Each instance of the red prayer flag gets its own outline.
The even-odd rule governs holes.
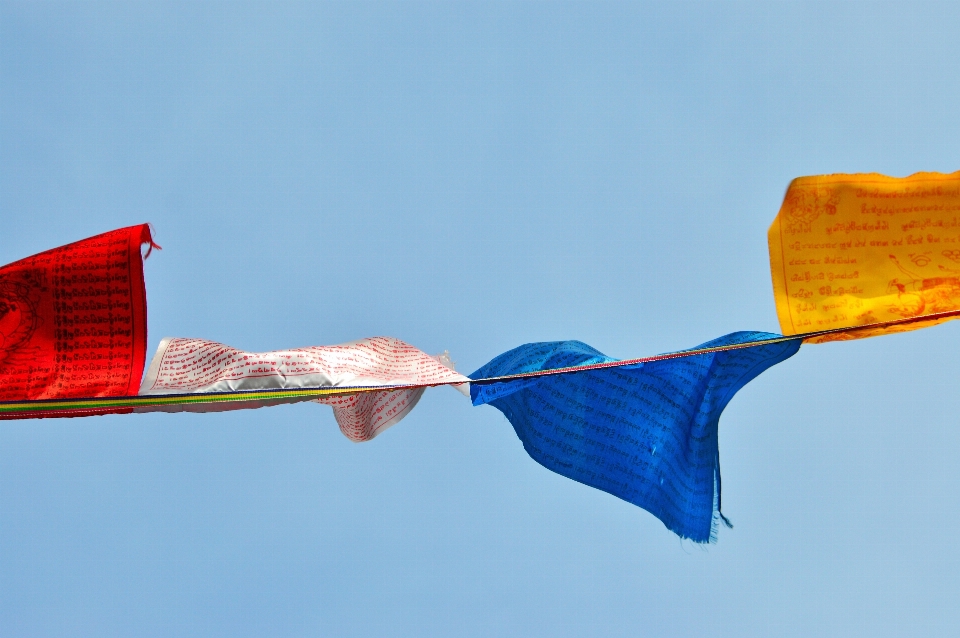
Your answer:
[[[146,356],[147,318],[141,244],[155,247],[147,224],[116,230],[34,255],[0,268],[0,401],[22,401],[26,400],[136,395]]]

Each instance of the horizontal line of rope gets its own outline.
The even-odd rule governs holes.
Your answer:
[[[50,399],[0,402],[0,415],[53,415],[155,407],[240,402],[256,402],[308,400],[332,396],[340,396],[375,391],[387,391],[461,384],[458,381],[423,384],[406,384],[379,386],[346,386],[257,390],[151,395]],[[799,340],[804,341],[830,335],[847,334],[951,318],[960,316],[959,310],[950,311],[884,322],[879,322],[853,327],[836,328],[722,346],[684,350],[646,357],[566,367],[470,380],[471,384],[484,385],[522,379],[565,374],[594,370],[638,365],[653,362],[776,344]]]

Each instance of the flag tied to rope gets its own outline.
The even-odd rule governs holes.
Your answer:
[[[960,172],[947,175],[936,173],[918,173],[906,178],[893,178],[876,174],[814,176],[795,179],[787,190],[782,207],[768,233],[771,273],[781,331],[786,335],[877,324],[854,332],[839,331],[810,340],[821,341],[860,338],[921,328],[948,320],[960,306]],[[918,318],[933,315],[940,317],[926,320]]]
[[[721,519],[718,424],[721,412],[739,389],[769,367],[792,356],[800,347],[800,339],[761,344],[779,335],[740,331],[693,348],[706,352],[683,357],[586,370],[577,373],[521,378],[470,387],[474,405],[489,403],[508,417],[529,456],[545,467],[567,477],[609,493],[648,510],[679,536],[701,542],[716,539],[717,522]],[[614,361],[593,348],[578,341],[527,344],[499,356],[471,375],[476,379]],[[753,348],[711,351],[714,347],[754,344]]]
[[[342,432],[353,441],[369,441],[407,416],[429,386],[450,385],[471,397],[474,405],[490,404],[507,416],[529,456],[548,469],[648,510],[679,536],[703,543],[715,539],[721,514],[718,424],[721,413],[737,391],[763,371],[795,354],[802,343],[859,338],[920,328],[960,316],[960,174],[921,173],[902,179],[873,175],[835,175],[794,179],[768,235],[775,303],[784,336],[757,332],[736,332],[685,351],[619,362],[578,341],[528,344],[502,354],[468,377],[456,372],[447,354],[431,356],[395,338],[377,337],[334,346],[319,346],[253,354],[202,339],[164,338],[141,382],[146,350],[146,313],[141,246],[156,247],[146,225],[120,229],[0,267],[0,419],[160,411],[219,411],[309,401],[330,405]]]
[[[23,259],[0,269],[0,402],[77,397],[102,397],[137,393],[145,361],[147,328],[146,303],[140,245],[154,246],[148,225],[141,225],[116,230]]]
[[[318,397],[312,400],[331,406],[342,433],[355,442],[370,440],[405,417],[416,404],[428,385],[450,384],[464,392],[469,379],[455,372],[447,353],[433,357],[395,338],[376,337],[335,346],[302,348],[264,353],[248,353],[217,343],[196,339],[163,339],[140,387],[140,396],[218,393],[242,393],[246,391],[307,388],[362,388],[366,391]],[[169,403],[159,408],[164,411],[210,411],[209,405]],[[217,404],[216,409],[238,408],[233,402]]]

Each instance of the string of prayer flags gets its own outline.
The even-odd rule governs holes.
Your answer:
[[[758,332],[736,332],[689,350],[639,359],[615,360],[578,341],[531,343],[502,354],[468,377],[456,372],[446,353],[433,357],[395,338],[377,337],[334,346],[318,346],[254,354],[202,339],[164,338],[145,375],[147,322],[141,246],[155,247],[148,225],[126,227],[30,257],[0,268],[0,419],[81,416],[136,412],[209,412],[313,401],[331,406],[342,433],[354,442],[369,441],[408,415],[428,387],[449,385],[470,397],[474,405],[490,404],[506,416],[529,455],[545,468],[646,509],[681,537],[700,542],[714,541],[722,520],[718,433],[719,416],[737,391],[763,371],[795,354],[802,344],[858,338],[916,329],[960,317],[960,174],[919,173],[903,179],[873,174],[806,177],[793,180],[767,236],[777,316],[784,336]]]

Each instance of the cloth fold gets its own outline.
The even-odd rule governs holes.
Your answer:
[[[427,385],[461,385],[469,383],[468,378],[456,372],[447,354],[432,357],[404,342],[390,337],[375,337],[333,346],[319,346],[261,353],[249,353],[221,344],[200,339],[164,338],[145,375],[139,392],[141,396],[249,391],[300,388],[330,388],[355,389],[365,391],[320,398],[315,401],[332,407],[339,426],[344,435],[357,442],[370,440],[405,417],[420,399]],[[258,407],[250,402],[211,404],[175,404],[151,409],[166,411],[212,411]]]
[[[148,226],[144,224],[116,230],[34,255],[0,268],[0,401],[24,401],[81,397],[109,397],[135,394],[139,384],[146,353],[147,319],[141,245],[155,246]],[[14,415],[0,414],[0,418],[18,418]],[[69,416],[84,416],[86,412],[80,411]],[[49,416],[42,412],[31,416]]]
[[[679,536],[699,542],[715,541],[721,513],[718,426],[720,414],[736,392],[763,371],[795,354],[802,342],[795,340],[623,366],[496,382],[470,384],[473,405],[490,404],[508,417],[529,456],[545,467],[564,476],[609,493],[649,511]],[[578,340],[527,344],[501,355],[469,376],[475,380],[614,360]],[[780,336],[758,332],[737,332],[700,345],[695,349],[756,342]]]
[[[801,177],[790,182],[780,210],[767,233],[773,289],[781,330],[787,335],[857,327],[857,331],[840,331],[810,337],[807,343],[854,339],[919,329],[957,318],[960,310],[960,172],[949,174],[927,172],[899,178],[875,174],[841,174]]]

